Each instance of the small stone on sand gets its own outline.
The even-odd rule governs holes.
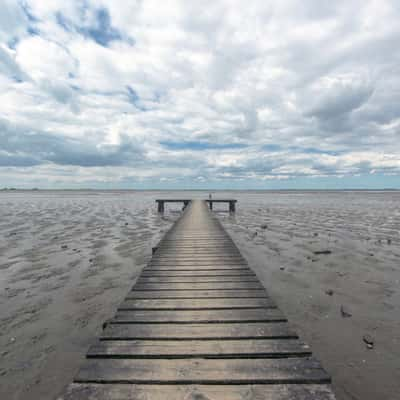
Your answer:
[[[330,296],[332,296],[334,292],[332,289],[329,289],[325,291],[326,294]]]
[[[316,255],[321,255],[325,254],[327,255],[332,253],[332,251],[330,250],[321,250],[317,251],[312,252]]]
[[[367,334],[366,333],[363,337],[363,341],[366,343],[366,347],[369,349],[372,349],[374,346],[374,340],[371,335]]]
[[[340,311],[343,318],[348,318],[352,316],[351,312],[344,306],[342,305],[341,304]]]

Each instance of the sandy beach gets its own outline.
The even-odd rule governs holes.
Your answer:
[[[220,214],[222,221],[253,269],[301,336],[312,348],[316,357],[320,359],[333,378],[333,388],[339,400],[394,400],[399,398],[400,384],[400,192],[359,192],[277,192],[264,195],[257,193],[235,196],[240,200],[236,216],[230,217],[225,213]],[[368,348],[366,341],[373,339],[373,348]]]
[[[333,387],[339,400],[397,400],[400,389],[400,266],[400,192],[219,192],[213,197],[232,197],[238,199],[237,214],[231,215],[218,206],[216,213],[263,283],[304,340],[311,345],[315,355],[333,377]],[[180,214],[169,207],[163,218],[157,214],[154,199],[158,197],[208,197],[208,192],[61,192],[18,192],[0,192],[0,398],[10,400],[53,400],[73,378],[89,345],[101,331],[103,322],[111,316],[151,256],[151,248]],[[370,349],[364,338],[374,341]]]
[[[103,322],[109,318],[135,281],[136,277],[151,256],[151,248],[179,214],[169,213],[164,217],[157,216],[153,194],[144,194],[108,192],[14,192],[0,194],[0,398],[9,400],[32,399],[54,399],[66,384],[71,381],[89,345],[101,330]]]

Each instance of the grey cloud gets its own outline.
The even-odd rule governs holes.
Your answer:
[[[0,46],[0,73],[4,74],[12,79],[19,81],[29,79],[29,77],[24,73],[10,53]]]
[[[40,81],[41,87],[50,95],[57,101],[64,104],[69,105],[72,111],[76,113],[80,112],[79,103],[79,90],[74,88],[70,85],[65,82],[58,80],[54,80],[44,79]]]
[[[72,165],[86,167],[133,165],[144,160],[143,149],[137,143],[125,136],[121,136],[121,144],[117,145],[109,145],[97,146],[93,140],[87,139],[74,139],[52,135],[48,133],[32,132],[22,127],[14,126],[3,120],[0,123],[0,144],[1,142],[0,163],[4,166],[18,166],[37,165],[50,162],[61,165]]]
[[[339,83],[332,88],[319,90],[315,95],[315,99],[313,100],[316,104],[305,114],[309,116],[314,116],[320,119],[335,119],[350,113],[360,107],[369,100],[374,90],[368,85],[361,85],[357,84],[355,85],[347,83]]]

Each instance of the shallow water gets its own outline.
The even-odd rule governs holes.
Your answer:
[[[339,399],[397,399],[400,379],[400,293],[400,192],[300,192],[227,192],[213,193],[214,197],[238,198],[237,213],[233,216],[225,212],[227,205],[215,207],[217,214],[268,290],[334,378],[334,387]],[[0,399],[53,399],[73,377],[89,345],[101,329],[102,323],[113,314],[118,303],[122,300],[151,255],[151,248],[179,215],[179,206],[168,205],[164,218],[157,214],[154,200],[159,197],[208,198],[208,192],[62,191],[0,192]],[[361,337],[367,333],[375,337],[374,349],[368,351]],[[353,315],[344,319],[339,310],[342,305]],[[328,249],[331,254],[313,254]]]

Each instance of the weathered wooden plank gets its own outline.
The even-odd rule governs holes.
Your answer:
[[[224,255],[219,257],[217,256],[194,256],[196,255],[188,256],[184,255],[180,256],[179,253],[169,257],[153,257],[151,262],[176,262],[174,261],[181,262],[227,262],[227,263],[231,262],[235,263],[240,262],[247,262],[243,257]]]
[[[256,359],[206,359],[197,358],[193,359],[90,359],[86,360],[75,378],[75,382],[112,383],[137,383],[156,384],[160,383],[177,384],[247,384],[322,383],[330,383],[330,378],[322,368],[319,362],[310,358]]]
[[[175,277],[171,276],[157,277],[150,277],[141,275],[137,282],[138,284],[151,283],[199,283],[222,282],[260,282],[256,276],[194,276]]]
[[[201,271],[199,270],[210,271],[231,271],[235,270],[246,271],[250,271],[249,267],[245,264],[219,264],[207,263],[203,264],[187,263],[174,263],[166,264],[168,263],[156,264],[150,264],[142,270],[143,272],[164,270],[173,271],[184,271],[188,270],[192,271],[194,270]]]
[[[193,262],[193,261],[200,262],[228,262],[232,261],[237,262],[246,262],[242,257],[235,256],[233,255],[231,256],[227,254],[222,254],[219,256],[215,255],[215,256],[209,255],[211,256],[196,256],[195,254],[189,255],[185,255],[175,254],[177,255],[165,256],[158,256],[152,258],[152,263],[163,262],[182,262],[186,261]]]
[[[175,269],[179,270],[184,269],[203,269],[207,270],[214,269],[243,269],[248,268],[247,264],[243,263],[207,263],[185,262],[173,262],[169,263],[149,263],[147,268],[164,269]]]
[[[243,339],[256,339],[293,338],[297,338],[297,334],[291,329],[288,323],[272,322],[274,323],[259,322],[257,323],[228,323],[220,324],[216,323],[204,324],[174,324],[170,325],[160,324],[108,324],[102,333],[100,338],[103,340],[115,340],[119,339],[124,340],[148,339],[167,340],[191,340],[196,339],[201,340],[216,339],[220,340]]]
[[[214,259],[218,260],[223,259],[238,259],[242,261],[245,260],[240,253],[233,252],[229,252],[226,250],[220,250],[205,252],[192,251],[172,250],[165,251],[158,249],[153,256],[155,260],[163,259],[161,260],[189,259],[193,260],[200,259]]]
[[[139,277],[187,277],[197,276],[200,277],[208,277],[212,276],[219,277],[242,276],[256,276],[254,272],[249,269],[237,270],[208,270],[204,271],[195,269],[193,270],[157,270],[153,270],[146,268]]]
[[[257,309],[205,310],[145,310],[123,311],[118,311],[110,321],[110,323],[188,323],[214,323],[237,322],[271,322],[275,321],[282,322],[287,320],[279,309]]]
[[[212,310],[208,309],[202,310],[124,310],[118,311],[110,321],[112,323],[214,323],[237,322],[282,322],[287,320],[281,312],[281,311],[275,308],[263,309],[258,308],[256,309],[216,309]]]
[[[329,385],[323,384],[284,384],[270,385],[266,384],[244,385],[159,385],[115,384],[111,385],[95,384],[73,383],[67,387],[66,392],[57,400],[120,400],[124,399],[135,400],[230,400],[335,400],[335,397]]]
[[[196,241],[192,238],[187,236],[173,237],[168,232],[164,237],[159,243],[160,246],[164,246],[166,247],[170,246],[187,247],[204,247],[205,245],[210,246],[216,247],[225,245],[236,246],[233,240],[224,231],[222,237],[220,234],[218,237],[204,236],[196,235]]]
[[[295,357],[303,357],[310,356],[311,352],[309,346],[296,339],[263,339],[257,340],[245,339],[243,340],[197,340],[187,341],[173,340],[169,341],[161,340],[110,341],[100,341],[90,347],[87,354],[87,358],[194,358],[198,357],[205,358],[272,358]]]
[[[191,251],[207,252],[208,249],[211,252],[219,252],[223,253],[225,251],[231,252],[235,252],[241,255],[241,253],[233,242],[222,242],[215,241],[217,242],[201,243],[189,243],[181,244],[183,243],[166,244],[161,242],[157,247],[161,250],[161,253],[172,251],[180,251],[184,252]]]
[[[187,244],[191,245],[195,244],[199,245],[200,244],[217,244],[226,243],[233,244],[233,241],[229,238],[225,232],[222,234],[217,235],[210,232],[205,232],[205,235],[189,235],[188,233],[174,236],[173,234],[167,233],[160,243],[161,244]]]
[[[221,243],[217,242],[217,243],[212,242],[204,244],[197,244],[193,243],[181,244],[177,243],[173,244],[164,244],[160,243],[157,247],[161,252],[170,251],[177,251],[181,252],[190,251],[197,251],[204,252],[208,251],[213,252],[228,250],[231,250],[233,246],[236,248],[232,242]],[[237,249],[235,250],[240,253]]]
[[[267,298],[232,298],[228,299],[224,298],[220,299],[195,299],[191,298],[189,299],[127,299],[119,306],[118,310],[147,309],[159,310],[163,309],[178,310],[212,309],[253,308],[274,308],[276,307],[273,301]]]
[[[127,299],[137,298],[138,299],[152,299],[156,298],[161,299],[165,299],[170,298],[174,299],[185,298],[191,299],[200,298],[263,298],[268,296],[266,291],[264,289],[240,290],[163,290],[159,291],[153,290],[154,291],[148,290],[142,291],[135,289],[128,293]]]
[[[197,251],[192,249],[190,250],[167,250],[156,252],[153,257],[154,259],[167,258],[190,258],[195,255],[202,258],[236,258],[243,259],[241,254],[236,248],[232,247],[230,249],[226,248],[222,250],[221,249],[206,251],[207,250],[201,251]]]
[[[138,283],[134,286],[136,290],[225,290],[248,289],[261,289],[264,287],[258,282],[214,282],[204,283],[198,282],[200,283]]]
[[[188,250],[176,249],[170,249],[166,250],[158,248],[158,251],[156,251],[155,255],[160,255],[159,258],[177,258],[175,257],[184,258],[190,258],[194,257],[203,258],[238,258],[243,259],[242,255],[236,250],[228,250],[228,248],[222,249],[223,248],[212,250],[211,248],[209,251],[205,250],[200,251],[192,249],[192,250],[186,249]]]
[[[163,241],[159,243],[157,247],[162,251],[166,250],[175,249],[179,250],[196,249],[202,250],[207,249],[214,250],[223,249],[221,250],[227,249],[231,249],[232,247],[237,248],[235,244],[230,240],[215,240],[211,239],[206,241],[199,239],[192,239],[184,241],[184,240],[165,242]]]

